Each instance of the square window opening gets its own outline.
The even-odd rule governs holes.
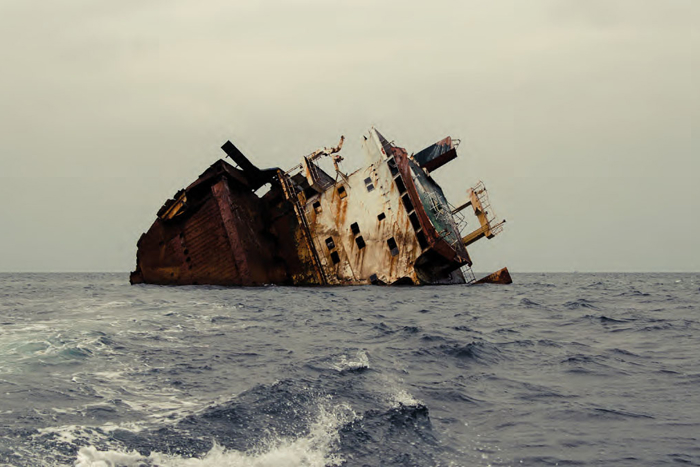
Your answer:
[[[307,200],[311,198],[317,194],[318,192],[313,188],[309,186],[303,190],[304,195],[306,199]]]
[[[387,240],[387,244],[390,250],[392,256],[395,256],[399,254],[399,252],[397,244],[394,238],[392,237]]]
[[[415,211],[409,215],[409,218],[414,229],[414,230],[418,231],[421,227],[420,222],[417,215]]]
[[[350,227],[353,234],[356,235],[360,233],[360,231],[358,223],[352,223]]]
[[[383,212],[381,213],[377,216],[378,221],[384,220],[386,217],[386,216]]]
[[[362,236],[358,236],[355,240],[357,245],[359,249],[363,249],[366,245],[364,240]]]
[[[407,194],[402,197],[402,201],[405,208],[408,213],[409,211],[409,213],[414,210],[414,208],[409,196]]]
[[[429,245],[427,240],[423,231],[421,231],[416,233],[416,237],[420,246],[422,250],[427,249]]]
[[[347,197],[347,192],[344,186],[342,186],[337,189],[337,192],[340,198],[342,199],[346,197]]]
[[[338,264],[340,261],[339,255],[337,251],[333,251],[330,256],[333,263],[334,264]]]
[[[402,194],[406,192],[407,191],[404,183],[401,177],[399,176],[394,180],[396,184],[398,191]]]
[[[325,244],[326,243],[328,249],[331,250],[335,248],[335,245],[332,237],[330,237],[325,240]]]

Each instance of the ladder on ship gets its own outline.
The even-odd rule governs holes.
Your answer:
[[[465,281],[467,285],[471,285],[473,283],[477,280],[475,275],[471,267],[467,264],[463,266],[460,269],[464,277]]]
[[[283,189],[286,199],[292,203],[296,216],[302,231],[305,242],[311,254],[313,266],[318,276],[320,286],[328,283],[327,278],[316,248],[314,244],[309,225],[306,216],[305,211],[301,204],[288,174],[278,169],[278,178]]]

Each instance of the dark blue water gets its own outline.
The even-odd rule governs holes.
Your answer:
[[[456,286],[409,288],[241,288],[129,286],[126,274],[3,274],[0,283],[0,464],[18,466],[65,465],[92,466],[382,466],[595,465],[655,466],[681,464],[700,465],[700,274],[516,274],[513,286]]]

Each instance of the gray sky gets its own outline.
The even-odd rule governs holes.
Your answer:
[[[700,158],[696,133],[700,107],[698,73],[700,2],[696,0],[585,0],[419,1],[237,0],[187,1],[1,0],[0,9],[0,271],[130,271],[135,265],[136,240],[151,224],[160,205],[221,156],[220,145],[229,138],[259,166],[295,166],[300,156],[345,137],[346,169],[356,169],[363,161],[358,140],[371,125],[412,153],[448,135],[462,139],[458,159],[434,173],[455,205],[464,199],[466,189],[480,179],[487,184],[496,213],[508,220],[504,233],[492,240],[478,242],[469,249],[478,272],[507,266],[513,271],[700,271]]]

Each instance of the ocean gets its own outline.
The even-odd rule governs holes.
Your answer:
[[[276,466],[491,466],[602,465],[625,466],[700,465],[700,274],[513,274],[513,285],[417,287],[257,288],[129,286],[127,274],[0,274],[0,466]]]

